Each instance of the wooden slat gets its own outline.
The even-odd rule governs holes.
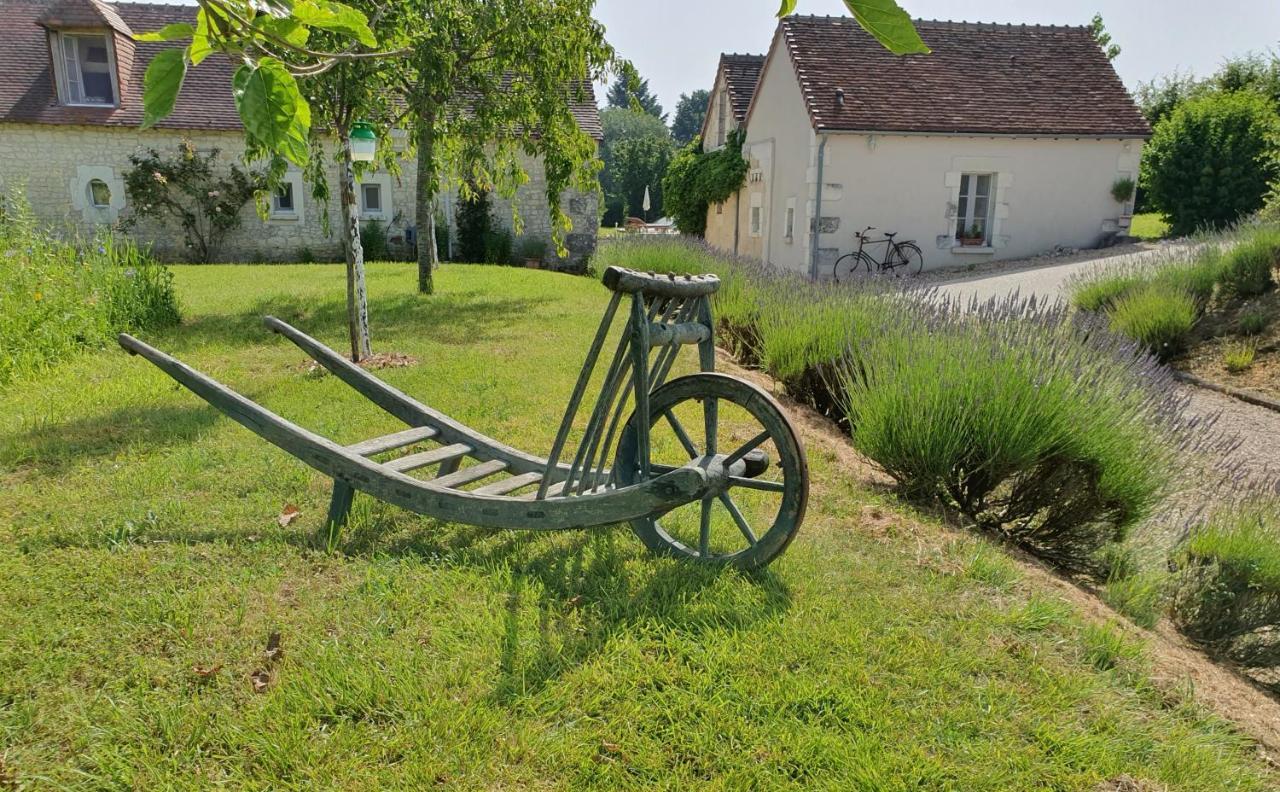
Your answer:
[[[411,427],[402,431],[374,438],[351,445],[347,447],[349,451],[361,456],[371,456],[411,445],[415,443],[430,439],[438,434],[437,430],[431,427]]]
[[[506,469],[509,465],[503,460],[491,460],[431,480],[429,483],[435,486],[450,488],[459,486],[482,479]]]
[[[540,482],[543,474],[536,472],[532,472],[510,478],[472,490],[472,494],[496,496],[505,495],[526,486]]]
[[[571,493],[570,496],[566,496],[564,492],[567,482],[561,482],[552,485],[547,489],[546,499],[556,499],[603,493],[611,489],[611,485],[606,483],[587,490],[585,492],[576,494]],[[516,499],[523,500],[533,500],[538,499],[538,493],[536,492],[520,496]]]
[[[404,457],[384,463],[386,467],[394,471],[403,473],[435,464],[442,463],[465,456],[473,451],[471,446],[464,444],[453,444],[428,451]]]

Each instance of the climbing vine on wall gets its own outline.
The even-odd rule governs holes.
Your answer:
[[[681,233],[700,236],[704,235],[708,208],[713,204],[725,201],[744,185],[749,164],[742,154],[743,130],[739,129],[730,133],[724,146],[714,151],[703,152],[701,138],[697,138],[678,152],[669,165],[663,181],[665,212],[674,219]]]

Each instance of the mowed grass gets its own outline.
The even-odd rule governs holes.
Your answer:
[[[1141,213],[1133,215],[1129,231],[1129,235],[1138,239],[1151,240],[1163,239],[1169,235],[1169,224],[1160,213]]]
[[[329,482],[218,414],[144,362],[109,348],[69,361],[0,395],[0,779],[33,788],[244,789],[1090,789],[1125,775],[1156,788],[1262,790],[1275,783],[1237,733],[1177,695],[1146,683],[1141,646],[1110,637],[1101,663],[1097,630],[991,546],[912,513],[841,465],[834,442],[808,437],[812,488],[807,524],[785,557],[757,577],[704,570],[648,556],[626,528],[537,536],[445,525],[358,497],[353,524],[334,555],[317,546]],[[439,274],[437,296],[417,297],[411,266],[373,265],[368,276],[375,350],[413,355],[418,365],[381,372],[389,382],[497,438],[545,454],[608,293],[594,281],[523,269],[450,266]],[[347,443],[393,430],[396,424],[331,377],[309,375],[301,352],[262,329],[258,316],[271,312],[342,348],[344,273],[334,266],[176,268],[185,323],[147,339],[298,423]],[[271,633],[279,634],[283,656],[269,662],[263,652]],[[275,518],[291,502],[303,516],[285,528]]]

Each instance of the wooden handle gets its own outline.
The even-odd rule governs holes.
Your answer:
[[[603,282],[611,290],[623,293],[634,293],[641,292],[645,294],[666,297],[698,297],[712,294],[718,289],[720,282],[717,276],[709,274],[702,275],[649,273],[643,273],[619,267],[610,266],[604,273]]]

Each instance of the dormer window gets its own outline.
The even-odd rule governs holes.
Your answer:
[[[116,85],[113,51],[110,37],[104,33],[72,33],[58,32],[54,37],[55,62],[57,67],[59,91],[64,104],[91,106],[116,106],[118,91]]]

